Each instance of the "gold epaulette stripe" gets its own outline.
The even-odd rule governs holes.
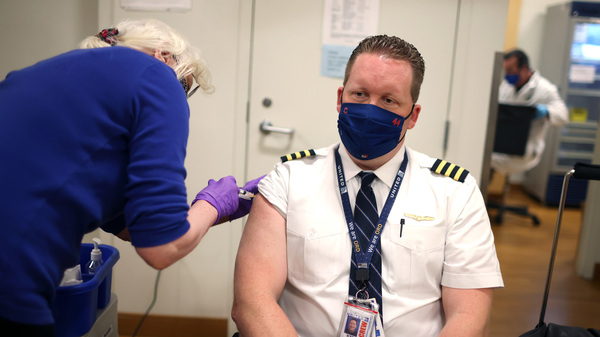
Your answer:
[[[284,162],[291,160],[296,159],[302,158],[310,156],[315,155],[315,151],[312,149],[308,150],[306,150],[293,153],[283,156],[281,156],[281,161]]]
[[[460,182],[464,182],[469,173],[469,171],[461,167],[441,159],[437,159],[431,168],[433,172],[450,177],[455,180]]]

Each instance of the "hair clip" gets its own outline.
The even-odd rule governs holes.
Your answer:
[[[119,32],[117,28],[109,28],[103,30],[97,34],[97,37],[104,41],[112,46],[116,45],[118,38],[117,36]]]

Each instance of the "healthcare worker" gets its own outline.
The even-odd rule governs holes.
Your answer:
[[[190,115],[187,99],[197,90],[192,88],[195,81],[202,92],[210,93],[212,89],[207,68],[197,49],[172,28],[157,20],[126,20],[83,41],[78,49],[47,59],[27,68],[9,73],[0,84],[0,224],[4,240],[0,255],[0,336],[55,336],[50,306],[65,270],[79,262],[82,235],[99,227],[131,242],[140,256],[155,269],[166,268],[192,251],[212,225],[244,216],[249,210],[251,201],[240,201],[238,184],[232,176],[210,182],[196,197],[190,208],[187,203],[184,166]],[[256,192],[257,178],[243,188]]]
[[[537,111],[531,126],[529,137],[527,142],[525,154],[520,156],[497,153],[492,153],[492,168],[500,173],[505,174],[523,172],[535,167],[539,162],[545,147],[545,136],[550,125],[561,126],[568,122],[568,111],[566,105],[560,97],[556,86],[551,83],[537,72],[530,68],[527,55],[521,50],[516,49],[505,54],[503,58],[503,67],[506,77],[500,85],[498,103],[518,105],[535,106]]]

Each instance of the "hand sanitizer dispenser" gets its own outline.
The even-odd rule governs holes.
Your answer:
[[[94,247],[91,252],[90,257],[90,261],[86,264],[85,271],[89,274],[95,274],[97,270],[103,263],[102,257],[102,253],[98,246],[101,244],[101,240],[97,238],[93,238],[92,240],[94,244]]]

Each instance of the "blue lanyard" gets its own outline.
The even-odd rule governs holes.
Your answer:
[[[353,214],[349,199],[344,172],[338,147],[335,153],[336,165],[336,169],[338,177],[338,184],[342,201],[344,212],[352,243],[354,252],[359,269],[368,268],[386,222],[399,190],[406,170],[408,159],[406,151],[402,162],[397,174],[393,185],[389,193],[376,227],[366,251],[363,250],[359,242],[354,221]]]

